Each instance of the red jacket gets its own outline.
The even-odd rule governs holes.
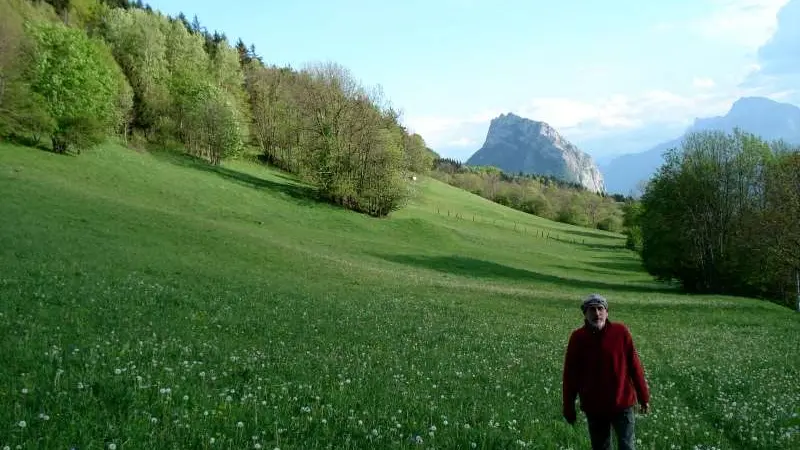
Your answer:
[[[588,414],[613,414],[638,403],[643,404],[649,403],[649,389],[644,376],[644,372],[628,328],[622,323],[612,323],[608,320],[602,330],[596,331],[587,324],[573,331],[570,337],[565,357],[563,376],[563,412],[565,417],[575,417],[575,399],[579,396],[581,409]]]

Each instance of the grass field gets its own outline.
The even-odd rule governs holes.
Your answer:
[[[176,155],[140,153],[111,145],[73,158],[0,143],[0,449],[132,449],[501,448],[588,449],[584,418],[572,428],[561,419],[561,365],[568,334],[582,323],[579,298],[596,291],[610,298],[610,319],[625,322],[634,335],[652,391],[652,412],[637,418],[637,438],[642,449],[800,449],[800,314],[763,301],[739,298],[686,296],[650,281],[619,235],[567,226],[519,213],[429,179],[418,181],[413,202],[387,219],[374,219],[311,200],[308,189],[287,176],[247,162],[230,162],[217,170]]]

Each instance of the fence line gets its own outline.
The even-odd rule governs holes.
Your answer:
[[[585,238],[580,239],[574,238],[563,238],[557,233],[538,228],[521,225],[516,221],[511,221],[511,225],[507,228],[513,231],[525,235],[529,235],[539,238],[556,240],[556,241],[576,244],[580,243],[585,245],[586,241]],[[481,215],[471,214],[471,221],[481,223],[491,224],[498,227],[505,229],[504,223],[508,223],[509,221],[500,220],[500,226],[497,219],[481,219]],[[458,220],[466,220],[463,214],[459,212],[445,209],[447,217],[451,217]],[[443,215],[438,205],[435,209],[438,215]]]

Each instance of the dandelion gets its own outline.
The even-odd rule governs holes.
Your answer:
[[[116,375],[120,375],[122,372],[122,370],[118,368],[117,367],[114,371],[114,372]]]
[[[29,390],[26,388],[22,388],[21,391],[22,394],[28,394]]]
[[[115,443],[111,443],[108,445],[108,449],[111,450],[116,450],[117,448],[116,444]]]
[[[236,426],[238,427],[236,428],[242,428],[244,427],[244,423],[242,421],[238,421],[240,422],[237,422]]]
[[[26,421],[22,420],[18,422],[18,426],[21,428],[25,428],[27,425]]]

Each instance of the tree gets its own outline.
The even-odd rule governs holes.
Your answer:
[[[764,208],[758,224],[762,231],[762,238],[756,241],[761,246],[759,254],[763,255],[754,262],[760,266],[758,281],[761,283],[758,290],[782,299],[786,305],[791,304],[795,289],[795,280],[800,269],[800,255],[797,250],[800,246],[800,156],[796,148],[794,152],[780,152],[768,169],[764,194],[765,200]]]
[[[166,133],[172,132],[165,124],[170,123],[169,117],[173,103],[169,83],[171,78],[167,60],[167,37],[164,30],[168,28],[167,20],[138,9],[113,9],[107,15],[100,32],[112,50],[113,55],[125,74],[132,88],[135,101],[130,122],[131,126],[145,131],[149,136],[159,132]]]
[[[642,234],[641,230],[640,219],[642,212],[642,205],[640,201],[630,199],[625,202],[622,209],[623,213],[622,227],[626,236],[626,240],[625,247],[636,252],[641,252],[642,246]]]
[[[415,133],[410,135],[403,129],[404,136],[403,139],[403,150],[405,158],[405,163],[409,170],[415,173],[426,175],[431,169],[433,165],[433,155],[428,149],[422,136]]]
[[[302,161],[299,145],[301,128],[300,123],[301,113],[295,99],[300,95],[301,88],[298,74],[287,68],[263,67],[251,62],[246,68],[246,86],[249,97],[251,115],[251,133],[256,145],[260,148],[266,161],[291,172],[300,173]]]
[[[28,28],[34,43],[32,58],[33,62],[28,78],[31,82],[31,91],[45,100],[47,112],[55,125],[50,135],[54,151],[64,153],[71,146],[81,149],[90,147],[102,141],[116,126],[120,117],[125,114],[118,109],[123,105],[131,103],[120,98],[127,94],[119,89],[123,84],[124,76],[113,60],[108,48],[100,41],[88,38],[82,31],[55,24],[34,21]]]
[[[216,86],[210,86],[201,92],[196,105],[189,109],[187,120],[191,125],[188,129],[186,139],[187,147],[196,155],[208,159],[213,165],[218,165],[223,158],[236,155],[243,146],[241,129],[242,123],[235,105],[231,104],[229,95]]]
[[[55,125],[47,110],[44,98],[31,90],[28,75],[33,64],[34,42],[26,33],[24,23],[29,20],[57,20],[51,10],[20,0],[0,0],[0,8],[4,13],[0,18],[0,136],[11,137],[19,139],[31,139],[32,143],[37,144],[42,136],[49,136]]]
[[[675,149],[668,152],[665,163],[649,184],[642,198],[638,221],[641,229],[643,262],[648,271],[659,279],[676,280],[688,291],[737,294],[748,295],[775,291],[776,281],[767,274],[779,273],[783,276],[795,263],[774,249],[793,245],[790,237],[795,233],[792,223],[783,221],[782,217],[798,217],[792,206],[792,193],[789,171],[783,171],[771,146],[758,137],[736,130],[730,134],[719,132],[693,133],[685,139],[680,150]]]
[[[358,83],[344,67],[331,63],[312,65],[300,73],[295,81],[291,103],[297,110],[298,146],[303,149],[302,162],[305,177],[317,186],[321,194],[332,202],[376,216],[384,216],[402,205],[408,195],[403,152],[403,132],[397,123],[397,112],[382,104],[379,91],[369,92]]]
[[[169,129],[171,135],[175,136],[182,142],[186,142],[186,138],[191,126],[188,117],[197,113],[191,109],[203,104],[202,96],[207,94],[211,79],[208,73],[209,59],[203,47],[204,40],[201,35],[189,33],[183,26],[177,23],[165,23],[166,49],[166,55],[169,78],[168,83],[171,103],[170,114],[170,122],[164,127]]]
[[[240,116],[244,117],[248,114],[247,94],[245,90],[245,79],[243,71],[239,61],[239,55],[236,49],[230,46],[225,40],[213,44],[215,48],[209,60],[209,64],[208,71],[216,84],[221,90],[227,94],[237,109]],[[243,122],[242,126],[246,126]]]

